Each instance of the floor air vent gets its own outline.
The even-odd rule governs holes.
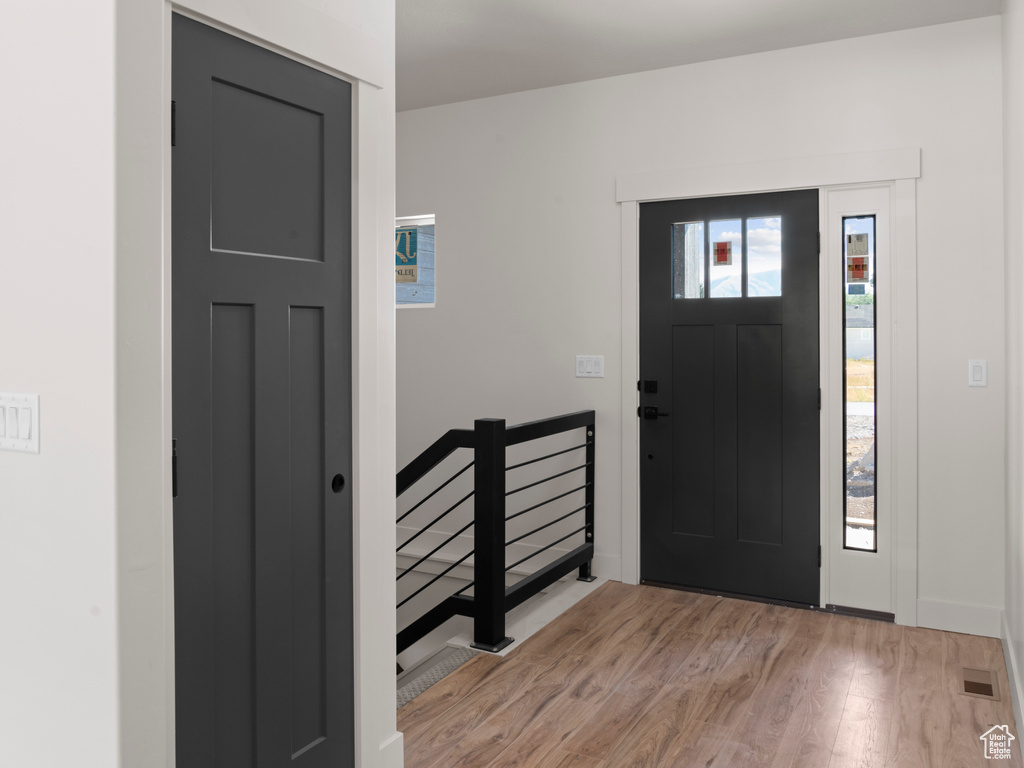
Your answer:
[[[989,670],[983,670],[963,667],[961,681],[962,685],[961,689],[964,694],[992,700],[999,700],[999,693],[994,673]]]

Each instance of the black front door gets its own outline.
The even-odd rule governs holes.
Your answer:
[[[816,605],[819,599],[818,192],[805,191],[647,203],[640,205],[641,577],[645,580]]]
[[[351,87],[347,83],[183,17],[173,17],[173,97],[176,107],[173,156],[173,394],[173,426],[177,449],[177,495],[174,502],[175,633],[177,765],[187,768],[335,768],[354,765],[352,596],[350,334]]]

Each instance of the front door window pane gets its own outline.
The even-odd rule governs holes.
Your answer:
[[[703,298],[705,294],[705,229],[704,222],[673,223],[672,247],[673,251],[673,295],[675,299]]]
[[[876,408],[875,385],[875,216],[843,218],[844,253],[844,305],[845,457],[844,546],[849,549],[877,551],[876,528],[876,464],[875,431]]]
[[[709,222],[710,279],[710,298],[742,297],[742,283],[743,223],[740,219]]]
[[[747,297],[782,296],[781,275],[782,267],[781,228],[781,217],[775,217],[753,218],[747,219],[747,249],[748,253],[747,286]]]

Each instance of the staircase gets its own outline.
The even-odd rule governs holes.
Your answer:
[[[399,654],[455,616],[472,620],[472,648],[496,653],[512,641],[506,634],[505,614],[575,570],[580,580],[592,581],[591,564],[594,552],[595,412],[582,411],[509,427],[500,419],[477,419],[472,430],[453,428],[396,474],[396,487],[400,511],[397,521],[397,553],[400,566],[396,577],[400,630],[396,639]]]

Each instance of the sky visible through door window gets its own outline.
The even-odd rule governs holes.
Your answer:
[[[711,247],[710,294],[712,298],[742,297],[742,253],[743,239],[741,219],[730,220],[710,221],[708,228]]]
[[[781,217],[767,217],[747,219],[748,255],[748,296],[781,296],[782,249],[781,244]]]
[[[775,297],[782,296],[782,219],[779,215],[714,221],[679,223],[673,225],[674,298],[706,298]],[[705,249],[702,241],[706,230],[707,236],[708,289],[704,284]],[[744,260],[746,264],[746,286],[744,291]]]

